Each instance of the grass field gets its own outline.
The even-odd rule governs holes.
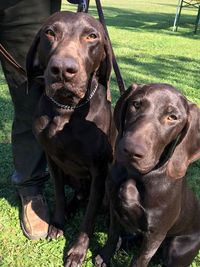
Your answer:
[[[192,101],[200,105],[200,28],[197,35],[193,34],[196,10],[188,9],[183,10],[179,29],[177,33],[172,32],[172,28],[177,2],[176,0],[153,0],[147,1],[133,0],[129,1],[121,0],[102,0],[106,21],[112,42],[125,82],[127,86],[133,82],[138,83],[161,82],[170,83],[178,88]],[[45,240],[35,242],[27,240],[22,234],[19,223],[19,215],[20,203],[17,195],[10,183],[10,177],[13,170],[11,150],[11,140],[10,136],[13,112],[11,101],[5,81],[2,73],[0,70],[0,190],[0,267],[57,267],[62,266],[62,259],[64,250],[77,234],[80,221],[83,215],[82,210],[74,217],[67,222],[66,229],[66,241],[63,237],[58,240],[49,242]],[[84,267],[92,267],[91,258],[99,246],[102,246],[106,238],[106,232],[105,217],[102,213],[97,220],[95,231]],[[198,160],[188,169],[188,182],[200,199],[200,185],[199,181],[200,163]],[[132,255],[131,251],[120,250],[112,262],[112,267],[127,267]],[[46,189],[47,198],[51,211],[53,206],[53,191],[51,182],[49,182]],[[119,94],[114,74],[111,83],[112,95],[114,104]],[[194,267],[200,267],[200,253],[191,266]],[[98,16],[93,1],[91,1],[91,7],[90,11],[92,15]],[[75,7],[64,2],[63,9],[68,10],[75,10]],[[155,267],[162,266],[152,264],[150,266]]]

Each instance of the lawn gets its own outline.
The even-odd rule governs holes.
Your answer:
[[[160,82],[169,83],[177,87],[186,95],[188,99],[200,105],[200,27],[197,35],[193,34],[196,10],[188,9],[183,10],[178,32],[172,32],[173,23],[177,1],[175,0],[155,0],[147,1],[133,0],[129,1],[121,0],[102,0],[106,21],[113,47],[127,87],[131,83],[141,83]],[[2,73],[0,70],[0,175],[0,267],[27,267],[31,266],[40,267],[57,267],[62,266],[62,262],[63,252],[76,235],[83,214],[82,210],[74,217],[67,222],[66,229],[66,241],[63,237],[58,240],[49,242],[45,240],[35,242],[27,240],[22,234],[19,223],[19,213],[20,203],[17,195],[10,183],[10,177],[13,170],[11,150],[11,141],[10,134],[12,122],[13,111],[11,101],[5,81]],[[106,238],[106,231],[105,216],[100,214],[97,221],[94,235],[87,258],[83,266],[88,267],[92,267],[91,258],[99,246],[102,246]],[[198,161],[191,166],[188,171],[188,182],[200,199],[200,189],[199,176],[200,162]],[[132,255],[131,251],[120,250],[112,262],[112,267],[122,267],[127,266]],[[53,206],[53,191],[51,181],[46,186],[46,193],[51,211]],[[114,75],[112,75],[111,85],[113,100],[113,105],[119,95]],[[93,0],[91,2],[90,13],[96,17],[97,13],[94,4]],[[63,10],[75,10],[74,6],[63,2]],[[200,267],[200,253],[191,266],[194,267]],[[155,267],[162,265],[149,265]]]

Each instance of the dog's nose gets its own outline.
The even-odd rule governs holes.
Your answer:
[[[78,64],[75,59],[71,58],[66,58],[62,60],[58,59],[56,59],[52,60],[50,70],[51,74],[56,77],[63,78],[67,81],[71,80],[77,73],[78,71]]]
[[[125,155],[132,159],[139,160],[144,158],[147,151],[145,150],[143,146],[139,145],[137,145],[135,144],[134,146],[124,147],[124,151]]]

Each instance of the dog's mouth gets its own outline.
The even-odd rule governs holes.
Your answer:
[[[147,163],[143,164],[135,161],[128,160],[126,163],[128,169],[133,169],[139,173],[144,175],[145,174],[149,173],[150,172],[154,169],[158,162]]]
[[[135,156],[130,153],[131,154],[124,154],[122,151],[124,150],[119,149],[116,154],[116,157],[117,161],[122,163],[127,169],[136,171],[138,173],[142,174],[146,174],[155,168],[159,161],[159,159],[158,159],[151,154],[147,155],[143,156],[145,157],[140,157],[136,155]]]
[[[47,86],[46,87],[46,95],[51,98],[63,105],[76,105],[84,98],[86,90],[83,88],[74,88],[76,87],[72,84],[68,84],[70,83],[65,84],[60,82],[55,82]]]

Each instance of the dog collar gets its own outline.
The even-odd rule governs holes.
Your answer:
[[[72,105],[74,106],[66,105],[62,104],[56,101],[53,97],[47,96],[51,101],[52,102],[57,106],[60,108],[68,110],[74,110],[78,108],[83,107],[85,105],[91,100],[95,93],[98,87],[98,82],[90,94],[82,104],[78,105]]]

